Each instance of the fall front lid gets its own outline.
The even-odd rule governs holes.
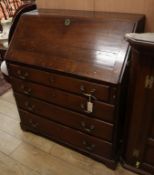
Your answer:
[[[54,70],[92,79],[102,81],[109,82],[114,84],[119,82],[123,71],[128,53],[128,44],[124,39],[125,32],[126,33],[134,32],[136,24],[143,19],[143,15],[135,15],[111,13],[71,11],[47,10],[40,10],[26,13],[21,17],[7,53],[6,58],[7,60],[17,62],[48,69],[49,70]]]

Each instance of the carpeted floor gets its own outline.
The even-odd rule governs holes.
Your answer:
[[[6,81],[3,76],[1,72],[0,73],[0,96],[6,92],[11,88],[11,85],[8,83]]]

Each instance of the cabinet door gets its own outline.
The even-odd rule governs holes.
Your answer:
[[[143,163],[143,158],[149,132],[149,126],[151,122],[152,118],[152,112],[153,108],[152,105],[154,104],[152,95],[153,95],[153,87],[151,87],[148,83],[151,77],[152,63],[152,59],[150,55],[143,54],[140,54],[134,50],[132,60],[130,88],[130,102],[129,106],[128,115],[130,119],[129,128],[128,140],[126,158],[128,163],[139,168],[141,164],[142,161]]]
[[[146,171],[148,171],[152,173],[153,175],[154,173],[154,58],[152,61],[151,67],[152,65],[151,74],[151,89],[149,89],[150,93],[149,91],[148,101],[149,99],[148,105],[149,109],[148,113],[149,111],[149,121],[148,132],[148,136],[146,140],[147,141],[145,147],[143,161],[142,168]]]

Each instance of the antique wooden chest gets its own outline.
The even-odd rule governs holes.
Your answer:
[[[53,140],[65,145],[104,163],[111,168],[115,168],[119,156],[120,140],[120,135],[122,127],[122,122],[124,118],[123,112],[123,103],[122,98],[125,94],[125,75],[130,49],[128,43],[123,39],[126,32],[139,32],[143,31],[144,25],[144,16],[140,15],[96,12],[47,10],[40,10],[24,14],[20,19],[6,56],[7,63],[14,93],[21,119],[21,126],[24,130],[28,130],[47,137]]]
[[[127,36],[128,40],[132,47],[132,56],[130,72],[129,95],[129,103],[127,111],[129,111],[127,115],[128,120],[127,125],[127,131],[126,147],[123,158],[124,158],[124,166],[141,174],[147,175],[151,174],[152,175],[154,174],[154,41],[148,41],[149,38],[153,39],[153,35],[147,36],[150,34],[138,35],[137,40],[135,37],[136,35],[131,34]]]

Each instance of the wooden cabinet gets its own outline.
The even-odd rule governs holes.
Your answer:
[[[142,174],[154,174],[154,43],[140,41],[136,39],[132,37],[128,37],[128,40],[133,47],[131,63],[131,70],[129,90],[129,97],[128,118],[129,122],[128,127],[128,136],[126,142],[126,151],[124,155],[125,162],[128,164],[124,166],[129,167],[131,166],[135,168],[133,168],[136,172],[140,172]]]
[[[140,15],[109,13],[75,11],[41,10],[39,12],[35,11],[22,15],[7,53],[6,58],[14,93],[18,107],[21,119],[21,126],[22,128],[47,137],[60,143],[65,145],[104,163],[111,168],[115,168],[119,156],[121,125],[123,118],[122,107],[120,104],[124,103],[123,93],[125,90],[123,85],[125,81],[126,67],[130,52],[129,45],[124,39],[125,33],[139,31],[143,31],[144,21],[144,16]],[[40,24],[43,28],[39,28]]]

